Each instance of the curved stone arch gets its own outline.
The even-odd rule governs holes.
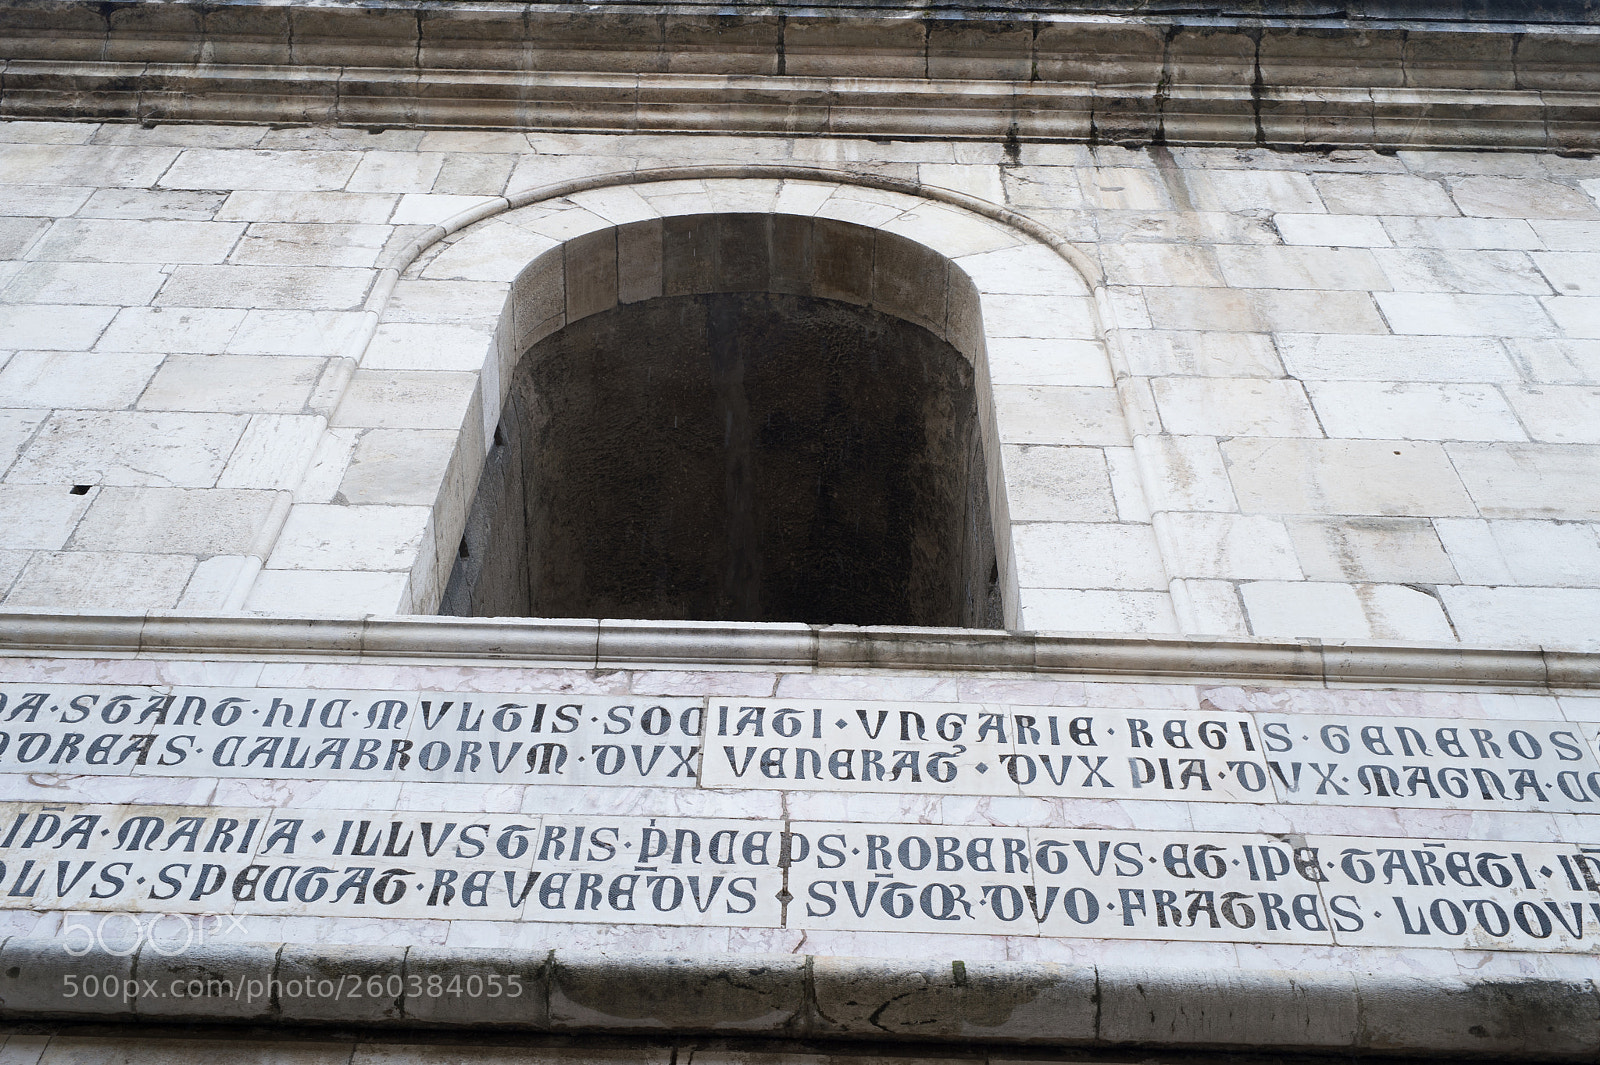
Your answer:
[[[403,251],[370,302],[376,325],[330,424],[330,435],[376,442],[345,457],[339,492],[328,501],[298,501],[257,585],[269,588],[289,569],[320,574],[339,611],[426,614],[439,602],[517,361],[536,343],[566,325],[615,306],[661,296],[765,289],[856,303],[922,325],[960,351],[974,365],[1005,621],[1009,628],[1171,631],[1171,601],[1131,458],[1128,430],[1101,332],[1100,292],[1084,280],[1098,274],[1087,258],[1032,221],[958,193],[823,171],[778,168],[758,176],[708,167],[602,178],[490,202],[426,232]],[[750,247],[767,242],[767,277],[752,276]],[[811,253],[805,270],[775,242],[805,242]]]

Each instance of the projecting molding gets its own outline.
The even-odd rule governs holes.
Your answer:
[[[715,15],[695,6],[403,3],[272,6],[231,2],[91,3],[25,0],[0,7],[0,116],[178,122],[263,122],[423,128],[455,127],[1043,139],[1133,144],[1452,147],[1590,151],[1600,147],[1600,27],[1578,23],[1404,21],[1377,17],[1245,18],[1215,14],[1129,15],[1016,4],[996,9],[753,7]]]
[[[408,661],[470,660],[608,669],[645,665],[988,671],[1084,676],[1173,677],[1338,685],[1432,685],[1489,687],[1513,690],[1600,688],[1600,654],[1542,649],[1502,649],[1413,644],[1015,632],[992,630],[824,626],[778,623],[408,617],[330,619],[250,616],[201,617],[155,612],[140,616],[0,614],[0,654],[56,656],[82,654],[152,657],[252,657]]]

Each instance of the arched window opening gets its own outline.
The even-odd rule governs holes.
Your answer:
[[[1001,604],[974,363],[929,328],[860,302],[761,289],[659,295],[584,316],[536,341],[517,363],[440,611],[446,614],[1000,627]],[[664,236],[670,273],[674,235]]]

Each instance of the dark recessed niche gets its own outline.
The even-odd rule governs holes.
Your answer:
[[[662,298],[616,308],[572,324],[537,344],[520,360],[441,609],[443,614],[999,627],[999,597],[972,366],[957,350],[922,327],[852,304],[792,295],[735,293]]]

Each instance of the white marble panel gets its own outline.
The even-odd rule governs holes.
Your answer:
[[[963,703],[933,705],[880,701],[727,702],[710,700],[704,785],[824,791],[1112,798],[1168,797],[1194,801],[1271,802],[1273,793],[1253,725],[1243,715],[1082,709],[1055,713],[1046,708]]]
[[[1600,795],[1600,764],[1585,746],[1579,729],[1565,721],[1513,721],[1256,714],[1276,793],[1286,803],[1520,811],[1585,811]]]

